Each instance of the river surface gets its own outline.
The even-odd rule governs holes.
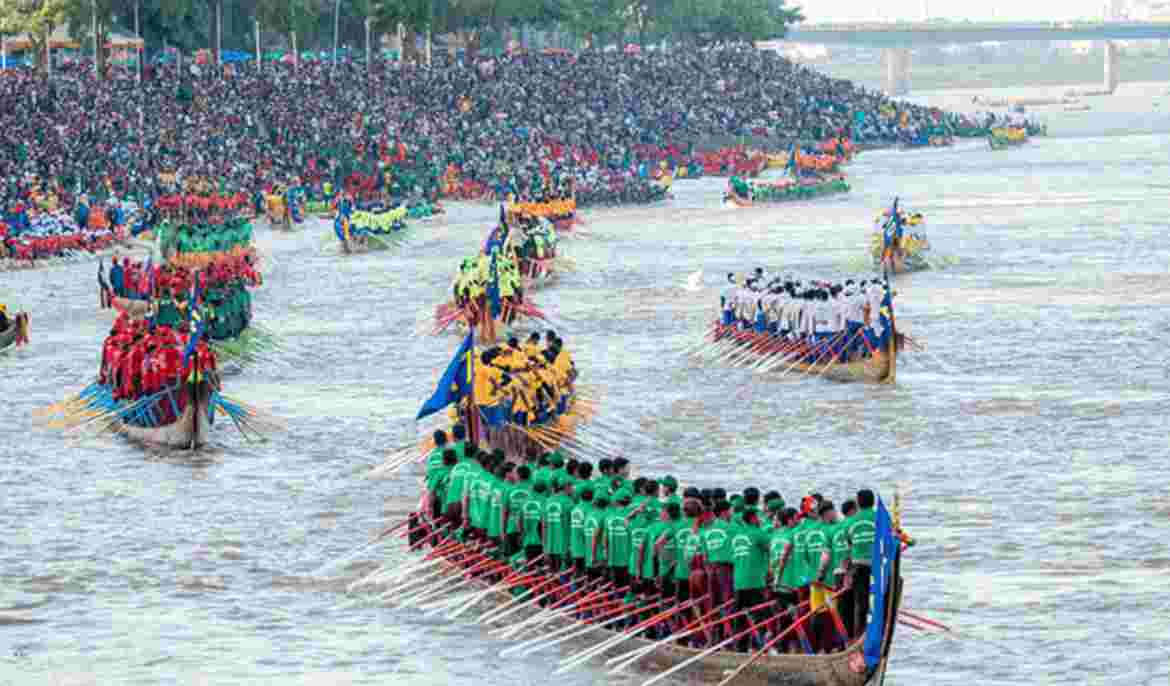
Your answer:
[[[866,152],[849,169],[853,193],[812,203],[740,211],[719,208],[722,179],[679,182],[674,202],[657,208],[585,212],[591,237],[564,244],[579,269],[535,296],[575,355],[583,383],[602,401],[592,441],[618,444],[644,475],[669,473],[698,486],[778,488],[790,501],[814,489],[840,501],[863,486],[903,494],[904,526],[919,542],[907,557],[907,606],[956,628],[956,638],[899,631],[887,684],[1167,684],[1170,638],[1170,384],[1166,348],[1170,309],[1170,106],[1150,107],[1152,95],[1113,113],[1067,113],[1068,129],[1019,149],[992,153],[974,141],[947,150]],[[0,623],[0,684],[359,684],[544,685],[563,653],[551,651],[510,659],[483,629],[346,597],[340,589],[373,563],[410,560],[398,542],[331,567],[408,509],[417,492],[417,471],[375,481],[368,474],[391,451],[417,440],[414,415],[458,344],[458,337],[415,334],[447,292],[454,267],[481,242],[496,209],[455,205],[448,219],[418,227],[414,244],[404,251],[342,258],[321,223],[288,237],[258,230],[267,280],[256,296],[256,320],[283,340],[283,352],[225,381],[225,393],[278,414],[289,426],[265,443],[250,443],[229,426],[216,424],[212,448],[198,457],[152,453],[115,438],[65,435],[36,424],[33,414],[91,380],[110,315],[98,313],[94,262],[0,276],[0,302],[32,312],[31,347],[0,355],[0,491],[0,617],[21,617],[33,623]],[[702,365],[683,356],[713,317],[725,273],[762,265],[812,278],[865,274],[869,226],[894,195],[927,216],[927,232],[945,268],[898,279],[898,325],[927,347],[901,357],[896,387],[866,387]],[[560,686],[642,683],[644,673],[616,679],[589,665],[556,680]],[[704,272],[702,291],[684,290],[687,275]]]

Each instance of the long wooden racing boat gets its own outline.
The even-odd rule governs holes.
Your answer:
[[[901,555],[894,558],[892,578],[897,582],[889,584],[884,604],[886,618],[879,665],[867,668],[864,651],[866,637],[863,633],[840,652],[815,655],[781,654],[763,656],[750,663],[736,679],[736,683],[745,683],[787,686],[868,686],[881,683],[892,646],[904,585],[900,570]],[[706,650],[641,638],[631,638],[590,658],[594,660],[658,646],[632,663],[645,670],[668,668],[696,658]],[[702,678],[718,680],[750,660],[754,654],[720,649],[690,664],[694,672],[688,673],[688,680],[700,674]],[[597,645],[622,633],[600,626],[573,639],[575,645]],[[481,599],[476,605],[499,606],[515,602],[515,597],[504,588]],[[546,625],[550,632],[554,627],[568,626],[564,620],[554,620]],[[471,584],[485,591],[493,586],[482,580],[476,580]],[[459,562],[443,562],[451,568],[457,570],[467,567]],[[526,609],[524,614],[531,616],[541,609]],[[541,582],[533,581],[532,586],[538,586]]]
[[[902,346],[900,335],[893,329],[884,350],[875,350],[870,356],[844,362],[826,357],[815,362],[787,360],[779,362],[777,369],[786,373],[797,372],[821,376],[839,382],[861,382],[885,384],[892,384],[896,382],[897,354]],[[738,339],[738,344],[746,348],[773,344],[777,340],[766,334],[758,334],[754,332],[737,329],[734,325],[728,326],[717,324],[713,331],[715,341]]]

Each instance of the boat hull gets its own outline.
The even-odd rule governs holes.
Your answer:
[[[157,427],[137,427],[123,423],[119,431],[130,440],[153,446],[180,449],[197,449],[206,445],[210,426],[208,409],[209,405],[209,392],[204,385],[197,393],[197,402],[188,404],[181,416],[174,422],[168,425]]]
[[[737,678],[736,683],[797,686],[864,686],[875,682],[876,671],[864,667],[864,635],[855,640],[844,650],[826,655],[798,655],[788,654],[764,656],[749,665]],[[753,654],[730,651],[718,651],[689,666],[688,680],[699,676],[714,683],[745,663]],[[703,650],[671,644],[663,644],[634,663],[645,669],[666,669],[692,659]],[[648,647],[658,642],[640,638],[632,638],[594,656],[594,660],[611,657]],[[573,639],[573,645],[595,645],[614,637],[616,633],[604,628],[597,628]],[[490,595],[478,604],[482,606],[500,606],[513,601],[513,596],[503,591]],[[891,584],[890,597],[900,598],[902,583]],[[567,626],[562,620],[545,625],[550,631],[557,626]],[[897,600],[892,605],[892,619],[896,621]],[[487,588],[483,582],[477,582],[478,588]],[[888,646],[883,646],[883,654],[888,653]],[[892,634],[888,634],[887,641],[892,641]]]
[[[876,268],[885,270],[893,274],[902,274],[926,270],[930,268],[930,264],[922,254],[917,253],[912,255],[900,254],[896,254],[883,261],[880,257],[875,258],[874,263]]]
[[[855,359],[848,362],[841,362],[836,359],[822,359],[815,362],[798,361],[780,363],[775,370],[785,374],[796,372],[818,376],[839,382],[858,382],[880,384],[893,384],[896,380],[897,335],[895,331],[885,349],[874,351],[870,357]],[[725,339],[734,333],[741,335],[740,341],[743,346],[750,346],[760,341],[757,334],[742,336],[743,332],[717,327],[714,340]]]
[[[357,254],[362,254],[372,252],[379,252],[388,250],[390,246],[384,242],[376,240],[373,241],[369,240],[361,241],[352,238],[348,239],[341,239],[340,242],[343,253],[348,255]]]

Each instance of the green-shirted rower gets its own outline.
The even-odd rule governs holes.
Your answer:
[[[565,493],[566,479],[563,475],[554,474],[552,482],[552,495],[545,501],[544,516],[544,550],[549,559],[550,566],[556,570],[563,570],[571,558],[569,554],[570,523],[571,511],[574,506],[572,499]]]
[[[547,483],[543,481],[534,481],[532,485],[532,491],[522,502],[518,523],[521,536],[521,548],[530,564],[542,554],[544,538],[543,533],[543,522],[545,506],[547,495]]]
[[[586,523],[592,508],[593,493],[591,487],[583,485],[579,494],[581,501],[570,510],[570,529],[569,548],[573,566],[577,573],[586,573],[588,568],[586,564],[587,551],[586,534]]]

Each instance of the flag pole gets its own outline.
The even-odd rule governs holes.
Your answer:
[[[467,430],[473,444],[478,448],[480,445],[478,408],[476,404],[474,379],[475,359],[475,338],[474,323],[469,325],[469,336],[471,344],[468,354],[468,383],[469,387],[468,406],[468,423]]]

